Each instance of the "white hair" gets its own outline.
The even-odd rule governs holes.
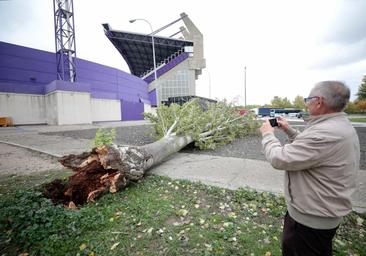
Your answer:
[[[344,84],[343,82],[337,81],[323,81],[318,83],[314,86],[314,87],[311,92],[312,95],[320,96],[324,97],[327,106],[331,109],[335,111],[343,111],[347,105],[349,101],[350,97],[350,91],[349,87]]]

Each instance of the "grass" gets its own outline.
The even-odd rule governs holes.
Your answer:
[[[156,176],[148,176],[143,180],[116,194],[106,194],[95,203],[87,205],[76,210],[70,210],[60,206],[55,206],[41,196],[39,183],[44,179],[49,180],[58,176],[64,177],[69,174],[49,172],[31,176],[18,176],[8,177],[0,180],[0,255],[18,255],[25,252],[31,255],[190,255],[281,255],[280,242],[283,215],[286,209],[283,198],[267,193],[260,193],[242,189],[234,191],[181,180],[172,180],[168,178]],[[365,215],[351,213],[341,226],[334,241],[334,255],[366,255],[365,226]]]
[[[352,122],[366,122],[366,118],[350,118],[348,119]]]

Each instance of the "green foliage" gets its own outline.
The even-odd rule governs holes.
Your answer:
[[[359,113],[360,111],[357,105],[358,104],[353,103],[355,102],[350,101],[347,105],[346,109],[343,111],[346,112],[348,114],[352,114]]]
[[[305,110],[305,106],[306,108],[305,104],[304,99],[302,96],[298,95],[297,95],[294,100],[293,103],[293,107],[297,109],[304,110]]]
[[[350,117],[352,118],[347,118],[352,122],[359,122],[366,123],[366,117],[362,118],[363,117],[358,117],[354,118]]]
[[[240,108],[245,109],[252,109],[262,107],[260,105],[252,104],[244,106],[240,106]]]
[[[113,128],[109,131],[105,129],[99,128],[96,132],[95,138],[93,139],[92,143],[93,147],[98,147],[104,145],[112,145],[116,135],[115,129]]]
[[[52,205],[50,201],[42,198],[37,190],[20,190],[2,194],[0,198],[0,255],[18,255],[24,252],[35,255],[157,255],[159,251],[169,255],[264,255],[267,251],[275,255],[281,255],[280,243],[282,219],[286,209],[283,197],[279,197],[270,193],[241,189],[235,191],[182,180],[173,180],[163,177],[151,175],[123,191],[113,194],[107,194],[96,203],[74,210]],[[366,241],[363,237],[365,231],[366,215],[351,213],[344,220],[335,238],[334,255],[366,255]],[[13,186],[17,187],[24,182],[19,180]],[[4,185],[1,178],[0,185]]]
[[[366,111],[366,99],[364,100],[356,100],[355,102],[356,108],[357,106],[358,113],[365,113]]]
[[[270,104],[265,104],[260,107],[269,108],[270,108],[274,107]]]
[[[8,195],[0,200],[1,209],[0,212],[0,244],[6,245],[7,249],[0,250],[0,253],[12,251],[18,254],[22,252],[31,252],[30,255],[66,255],[72,252],[77,252],[78,247],[84,240],[79,236],[85,236],[89,233],[96,232],[108,223],[104,216],[105,212],[99,212],[97,208],[90,208],[86,207],[77,211],[67,209],[61,205],[53,205],[49,200],[42,197],[40,192],[36,190],[19,190],[14,194]]]
[[[274,96],[274,97],[271,101],[271,103],[272,107],[279,108],[291,108],[292,106],[292,105],[289,99],[287,99],[287,97],[282,98],[278,96]]]
[[[366,100],[366,76],[364,76],[362,80],[362,82],[360,86],[359,85],[358,93],[356,95],[358,96],[358,100]]]
[[[149,113],[144,115],[155,125],[155,130],[158,138],[165,136],[169,131],[170,127],[174,127],[173,132],[178,135],[188,135],[193,137],[196,146],[202,149],[213,149],[220,145],[228,144],[236,138],[245,136],[256,133],[259,126],[259,122],[255,120],[252,114],[242,116],[235,110],[234,106],[225,102],[211,103],[207,103],[207,105],[200,105],[199,100],[193,100],[181,106],[173,103],[169,107],[161,104],[157,109],[157,115]]]

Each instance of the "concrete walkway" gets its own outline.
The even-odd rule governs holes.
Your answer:
[[[193,181],[199,181],[205,184],[217,186],[230,189],[237,189],[242,187],[246,187],[260,191],[266,191],[278,194],[283,194],[283,171],[276,170],[268,163],[264,161],[229,157],[224,157],[196,154],[178,153],[173,155],[163,163],[154,168],[149,172],[159,175],[166,176],[176,179],[185,179]],[[48,126],[44,125],[30,126],[25,126],[0,128],[0,143],[5,143],[41,152],[58,157],[69,154],[77,154],[91,149],[91,140],[83,139],[76,139],[60,136],[39,134],[44,132],[48,132],[78,130],[105,127],[115,127],[141,125],[145,125],[149,123],[145,121],[137,121],[135,122],[113,122],[88,125]],[[354,211],[362,212],[366,212],[366,171],[358,171],[357,190],[353,198]]]
[[[76,125],[49,126],[47,125],[32,125],[8,127],[0,127],[0,142],[33,150],[48,154],[56,157],[60,157],[69,154],[77,154],[92,149],[91,140],[83,139],[77,139],[63,136],[53,135],[46,135],[41,133],[81,130],[129,126],[146,125],[150,122],[143,120],[141,121],[108,122],[103,122],[94,124]]]

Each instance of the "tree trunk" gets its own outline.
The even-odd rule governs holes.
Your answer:
[[[142,179],[145,173],[153,166],[157,165],[173,153],[177,152],[193,141],[192,136],[183,136],[169,135],[153,143],[138,147],[134,146],[120,146],[116,145],[94,148],[91,152],[87,152],[77,155],[68,155],[63,157],[59,160],[61,164],[73,170],[75,174],[69,177],[68,181],[64,184],[61,180],[56,180],[46,185],[43,192],[46,197],[51,199],[55,203],[61,203],[73,207],[76,205],[81,205],[87,202],[92,202],[100,195],[108,191],[114,193],[124,188],[132,181],[136,181]]]

